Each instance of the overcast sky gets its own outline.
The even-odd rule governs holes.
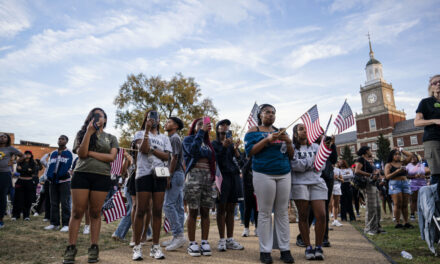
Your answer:
[[[107,131],[118,136],[119,132],[114,129],[115,108],[113,101],[121,84],[126,80],[127,74],[141,72],[149,76],[161,75],[166,80],[178,72],[188,77],[194,77],[201,88],[203,95],[212,98],[221,118],[228,118],[240,125],[244,124],[254,102],[273,104],[277,109],[277,126],[285,126],[314,104],[318,104],[321,122],[324,126],[331,113],[336,114],[346,97],[354,112],[361,112],[359,89],[365,82],[365,65],[369,58],[367,33],[370,32],[375,56],[383,65],[384,78],[394,86],[397,109],[405,109],[408,118],[413,118],[419,100],[427,95],[428,77],[439,73],[440,1],[431,0],[378,0],[297,0],[293,1],[223,0],[216,1],[198,0],[177,1],[173,0],[39,1],[0,0],[0,130],[15,133],[17,139],[44,142],[55,146],[60,133],[73,138],[81,126],[89,110],[96,106],[104,108],[109,117]]]

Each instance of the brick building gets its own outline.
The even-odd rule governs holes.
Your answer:
[[[366,65],[366,81],[364,86],[360,85],[360,91],[362,102],[362,113],[356,115],[356,131],[344,133],[336,136],[336,142],[339,156],[341,155],[344,148],[347,144],[354,156],[357,150],[362,146],[367,145],[371,147],[373,154],[377,149],[377,137],[381,134],[386,138],[390,140],[391,148],[395,146],[401,147],[408,151],[419,153],[423,158],[424,154],[422,139],[423,133],[423,127],[414,127],[414,119],[406,120],[406,115],[403,111],[396,109],[394,98],[394,89],[391,83],[387,83],[383,78],[382,65],[376,58],[375,60],[370,41],[369,45],[370,49],[370,59]]]
[[[11,137],[11,145],[19,150],[23,153],[27,150],[29,150],[33,153],[34,159],[41,159],[44,155],[45,154],[57,149],[59,147],[52,147],[48,144],[36,142],[21,140],[20,139],[19,144],[15,144],[15,137],[14,133],[9,133],[5,132]],[[39,174],[40,175],[40,177],[43,172],[43,169]]]

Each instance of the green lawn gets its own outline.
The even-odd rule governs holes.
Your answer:
[[[382,227],[388,232],[384,234],[372,236],[368,236],[373,242],[385,252],[397,263],[427,264],[436,263],[440,263],[440,257],[435,257],[433,253],[429,250],[425,241],[421,240],[420,233],[417,221],[411,222],[416,228],[404,230],[394,228],[395,225],[390,214],[385,214],[382,212],[383,221],[381,223]],[[360,221],[353,222],[353,225],[361,232],[363,232],[365,218],[363,212]],[[413,256],[412,260],[403,259],[400,254],[403,249],[408,252]]]

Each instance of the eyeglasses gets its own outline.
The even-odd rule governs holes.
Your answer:
[[[440,80],[436,81],[435,81],[431,83],[432,86],[439,85],[440,84]]]

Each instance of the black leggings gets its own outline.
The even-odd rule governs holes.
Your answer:
[[[15,192],[13,208],[13,217],[18,219],[23,212],[23,218],[27,218],[30,216],[30,212],[31,206],[35,198],[36,194],[36,187],[33,180],[26,180],[18,179],[15,185]]]
[[[352,205],[353,196],[351,184],[350,182],[346,182],[342,183],[341,188],[342,194],[340,202],[341,206],[341,220],[346,221],[347,219],[347,214],[348,212],[349,216],[350,221],[356,220],[353,209],[353,203]]]
[[[245,228],[249,228],[249,224],[251,216],[251,215],[253,209],[254,215],[255,227],[257,227],[258,219],[258,215],[256,199],[254,194],[252,193],[254,192],[245,192],[244,199],[245,206],[244,219],[244,224]]]

